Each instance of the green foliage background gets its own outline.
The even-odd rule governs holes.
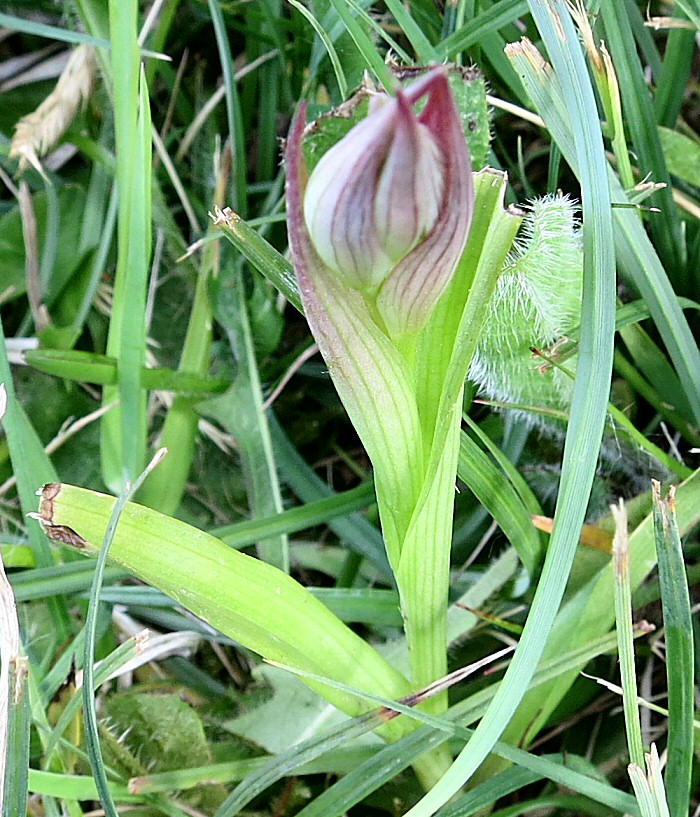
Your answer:
[[[545,808],[556,814],[667,813],[625,769],[654,743],[669,752],[664,780],[671,817],[697,809],[697,613],[690,610],[698,578],[697,448],[700,443],[700,357],[697,346],[700,158],[697,113],[697,1],[648,4],[591,0],[584,4],[598,58],[563,2],[526,0],[244,2],[47,0],[5,4],[0,15],[0,171],[0,376],[9,397],[0,446],[0,544],[6,571],[2,665],[18,683],[9,707],[3,814],[79,815],[128,805],[141,815],[337,815],[518,813]],[[31,513],[41,484],[58,481],[119,495],[161,444],[170,451],[136,494],[135,501],[183,521],[290,574],[402,673],[407,665],[397,598],[379,529],[369,464],[311,341],[287,259],[280,144],[300,99],[319,124],[305,146],[309,163],[355,121],[328,115],[369,78],[378,86],[388,82],[394,66],[448,62],[477,68],[480,76],[454,86],[475,163],[508,172],[505,201],[531,213],[502,275],[465,391],[447,619],[450,670],[521,642],[510,671],[475,676],[450,689],[450,708],[438,722],[422,714],[398,742],[386,745],[372,733],[379,716],[343,717],[293,674],[272,667],[156,589],[109,562],[95,583],[95,563],[49,542]],[[80,44],[94,48],[92,91],[72,112],[60,101],[33,126],[53,133],[40,153],[43,171],[20,167],[11,143],[16,124],[50,96],[70,51]],[[630,576],[614,570],[609,554],[614,523],[607,506],[621,496],[629,503]],[[424,798],[420,757],[443,743],[459,761]],[[631,591],[631,612],[617,600],[617,630],[647,618],[657,629],[616,641],[614,599],[619,584]],[[674,503],[651,516],[650,478],[680,484]],[[632,730],[636,665],[640,694],[660,705]],[[222,232],[206,213],[229,206],[242,219]],[[229,598],[228,578],[213,571],[210,598]],[[628,686],[623,719],[616,694],[588,676]],[[620,89],[600,70],[601,40],[606,44]],[[86,660],[95,659],[94,693],[79,686]],[[674,19],[672,28],[647,26],[646,14]],[[20,659],[12,638],[13,598],[19,623]],[[99,727],[97,748],[88,735],[91,715]],[[141,629],[153,630],[142,658]],[[264,595],[251,603],[263,619]]]

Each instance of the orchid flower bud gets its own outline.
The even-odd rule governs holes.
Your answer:
[[[329,268],[342,275],[353,288],[370,292],[376,290],[397,262],[402,258],[431,230],[437,219],[444,191],[443,165],[438,146],[428,128],[418,121],[404,95],[400,93],[395,100],[386,102],[355,127],[323,156],[310,177],[304,200],[305,221],[316,250]]]
[[[469,154],[444,69],[435,69],[411,86],[371,110],[370,114],[323,156],[303,188],[299,174],[303,166],[299,145],[288,144],[288,159],[298,167],[288,167],[288,215],[292,253],[298,277],[305,277],[305,269],[319,263],[342,278],[349,286],[373,299],[386,331],[392,338],[421,329],[449,282],[466,243],[473,207],[473,190]],[[291,205],[298,193],[303,203],[303,221]],[[413,106],[426,96],[426,103],[419,115],[414,112]],[[297,128],[294,138],[302,136]]]

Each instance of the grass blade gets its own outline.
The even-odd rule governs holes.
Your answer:
[[[375,75],[388,94],[392,93],[396,84],[396,80],[380,54],[360,24],[357,18],[350,12],[346,0],[329,0],[342,21],[368,67]]]
[[[694,745],[693,725],[694,711],[694,653],[691,608],[679,529],[675,511],[675,490],[671,488],[667,497],[662,500],[660,483],[653,482],[654,524],[665,632],[669,716],[668,721],[667,764],[664,778],[670,817],[681,817],[689,813]]]
[[[311,501],[299,507],[291,508],[268,518],[254,519],[214,529],[210,533],[233,547],[240,549],[264,538],[281,533],[292,533],[326,523],[333,519],[345,516],[373,504],[375,500],[373,483],[368,482],[342,493]]]
[[[140,374],[144,361],[146,338],[145,314],[148,268],[151,246],[151,138],[150,109],[145,79],[139,82],[139,55],[137,39],[137,3],[133,0],[113,1],[109,4],[112,47],[112,74],[114,81],[114,107],[117,162],[116,176],[119,194],[118,227],[118,254],[111,319],[106,353],[118,360],[118,386],[103,390],[103,405],[119,399],[119,407],[101,419],[102,439],[101,454],[105,483],[117,491],[126,479],[134,480],[142,468],[146,447],[146,404]]]
[[[623,697],[624,714],[630,762],[642,766],[644,758],[639,711],[637,700],[637,689],[634,656],[629,560],[629,542],[626,509],[622,500],[618,506],[611,506],[616,528],[613,543],[613,552],[615,583],[615,608]]]
[[[386,0],[386,4],[398,24],[413,47],[419,64],[430,64],[438,61],[438,55],[436,50],[425,35],[420,27],[412,17],[408,8],[398,0]]]
[[[684,97],[683,89],[686,87],[691,68],[695,45],[695,32],[686,30],[676,29],[669,32],[662,69],[658,82],[654,102],[654,106],[658,124],[670,128],[674,128],[680,112]]]
[[[460,456],[457,473],[460,479],[464,482],[487,509],[517,552],[521,561],[531,575],[534,574],[539,563],[542,548],[539,536],[531,521],[530,515],[512,485],[500,469],[496,467],[473,439],[463,432],[460,438]]]
[[[80,32],[76,32],[31,20],[24,19],[4,13],[0,13],[0,23],[1,27],[35,36],[48,38],[63,42],[91,45],[109,50],[111,44],[108,40]]]
[[[108,554],[114,538],[121,513],[129,500],[136,492],[144,480],[166,453],[163,448],[154,458],[148,467],[133,485],[128,484],[115,503],[97,556],[86,620],[83,659],[83,697],[85,736],[90,763],[102,806],[107,817],[119,817],[108,782],[99,741],[99,734],[94,693],[95,687],[95,650],[97,617],[100,603],[99,596]]]
[[[231,153],[233,158],[234,176],[231,188],[231,201],[234,209],[245,217],[248,209],[248,198],[246,172],[246,156],[245,135],[243,129],[243,119],[237,87],[233,69],[233,61],[223,14],[219,0],[209,0],[209,9],[215,33],[219,54],[225,90],[227,118]]]
[[[299,813],[307,817],[340,817],[345,811],[396,773],[397,767],[404,768],[414,759],[413,752],[436,748],[446,735],[453,735],[468,741],[475,732],[456,723],[458,706],[439,719],[403,701],[391,701],[378,696],[359,692],[342,683],[327,681],[335,688],[357,694],[386,708],[400,713],[432,728],[432,732],[422,728],[402,738],[400,742],[381,750],[379,764],[376,757],[355,770]],[[493,746],[494,753],[524,768],[539,774],[620,811],[636,812],[631,796],[617,790],[607,783],[497,740]],[[293,669],[294,674],[320,681],[320,677]],[[491,659],[486,658],[463,670],[475,669]],[[342,797],[335,797],[340,790]],[[425,743],[420,747],[421,737]]]
[[[331,39],[316,17],[298,0],[289,0],[290,4],[310,23],[319,38],[324,45],[334,71],[341,99],[346,99],[348,95],[348,87],[343,68]]]

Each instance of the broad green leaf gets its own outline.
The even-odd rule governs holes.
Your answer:
[[[126,503],[110,551],[110,561],[158,588],[224,633],[264,656],[282,663],[309,669],[371,689],[382,689],[398,697],[410,691],[409,683],[367,643],[339,621],[325,606],[288,575],[269,565],[230,548],[217,539],[184,523],[138,505]],[[50,536],[88,555],[95,555],[103,538],[115,500],[111,497],[68,485],[51,484],[44,488],[40,511],[44,526]],[[366,711],[366,707],[346,695],[340,695],[314,684],[335,705],[352,715]],[[397,720],[386,727],[387,734],[398,736],[405,728]]]

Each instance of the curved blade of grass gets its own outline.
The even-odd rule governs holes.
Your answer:
[[[632,301],[619,305],[616,310],[616,321],[615,326],[617,332],[640,323],[649,318],[653,318],[652,312],[644,300],[640,299]],[[695,310],[700,310],[700,303],[691,299],[678,296],[677,300],[680,307],[684,310],[692,309]],[[567,349],[574,347],[580,331],[580,326],[571,330],[568,334],[568,339],[571,344],[570,348],[567,343]],[[700,159],[700,146],[697,153]],[[556,148],[555,144],[552,148]]]
[[[340,61],[331,39],[316,17],[298,0],[289,0],[289,2],[310,24],[323,44],[330,60],[338,85],[339,92],[341,99],[346,99],[348,95],[348,87],[346,78]]]
[[[653,482],[654,526],[665,634],[668,699],[668,724],[667,763],[664,778],[668,805],[671,817],[681,817],[689,812],[694,748],[693,720],[694,716],[694,652],[691,607],[681,541],[675,509],[675,490],[671,487],[667,497],[662,499],[659,483]]]
[[[476,786],[453,803],[441,810],[441,817],[466,817],[491,806],[499,799],[543,778],[531,770],[518,767],[510,767],[487,781]],[[556,756],[552,755],[544,755],[556,762]]]
[[[677,6],[681,8],[699,31],[700,29],[700,4],[695,0],[676,0]]]
[[[83,591],[90,587],[94,571],[94,564],[87,562],[70,562],[65,564],[44,568],[38,568],[13,573],[10,578],[10,583],[17,600],[21,602],[45,598],[53,593],[57,595],[70,595]],[[109,568],[105,574],[105,581],[115,581],[123,578],[127,575],[122,571]]]
[[[438,53],[411,15],[408,7],[398,0],[386,0],[387,7],[394,17],[397,23],[413,47],[416,54],[418,63],[423,64],[437,63],[439,59]]]
[[[346,684],[328,681],[329,685],[348,692],[352,692],[432,728],[432,731],[422,728],[405,737],[397,744],[388,746],[327,790],[299,813],[300,817],[338,817],[413,761],[412,750],[420,749],[419,737],[423,738],[425,748],[435,748],[451,734],[468,741],[476,731],[466,728],[445,717],[437,718],[402,701],[393,701],[354,690]],[[638,813],[633,798],[608,784],[570,768],[531,754],[501,741],[496,741],[493,747],[494,753],[526,769],[530,770],[622,812]],[[303,677],[309,677],[307,673],[289,670]],[[321,677],[311,676],[315,681],[322,681]],[[476,663],[484,664],[488,659]]]
[[[385,26],[381,25],[379,21],[375,19],[367,12],[363,6],[368,8],[372,5],[366,0],[359,2],[359,0],[345,0],[348,6],[353,9],[366,25],[370,27],[382,41],[386,44],[387,48],[394,52],[401,62],[405,65],[413,65],[414,61],[411,57],[394,38],[390,36]]]
[[[111,44],[109,40],[83,33],[71,31],[67,29],[49,25],[32,20],[28,20],[4,13],[0,13],[0,26],[14,31],[18,31],[35,36],[47,38],[63,42],[91,45],[110,50]]]
[[[137,39],[137,3],[133,0],[112,0],[109,4],[114,107],[117,168],[116,175],[119,194],[117,269],[115,275],[113,302],[106,353],[118,360],[118,385],[103,391],[103,405],[119,400],[118,408],[101,418],[101,459],[104,482],[117,490],[125,479],[135,479],[142,469],[146,448],[146,404],[140,378],[146,346],[145,307],[151,239],[151,129],[149,100],[144,77],[139,82],[139,55]]]
[[[330,0],[331,4],[339,16],[366,63],[368,68],[373,72],[388,94],[392,94],[396,85],[396,81],[385,61],[361,26],[357,18],[350,13],[346,0]]]
[[[637,325],[619,330],[621,337],[639,371],[648,373],[657,392],[664,395],[671,408],[685,417],[692,417],[692,412],[681,383],[676,373],[665,355],[641,326]]]
[[[548,635],[564,592],[595,471],[605,421],[612,363],[615,303],[615,262],[613,254],[612,216],[604,149],[593,91],[576,33],[563,0],[531,1],[530,10],[546,45],[564,92],[567,117],[573,130],[583,195],[584,274],[580,355],[565,446],[561,480],[553,533],[540,580],[517,651],[493,701],[473,736],[448,773],[408,814],[412,817],[426,817],[446,802],[477,769],[504,730],[519,704],[545,647]]]
[[[464,423],[468,426],[484,447],[492,456],[509,481],[523,505],[529,515],[542,514],[542,508],[537,498],[514,463],[469,416],[465,414],[463,418]]]
[[[337,745],[342,745],[350,740],[355,734],[355,723],[359,734],[372,728],[370,715],[366,715],[363,728],[359,718],[319,737],[315,737],[296,746],[288,752],[270,759],[261,770],[252,772],[230,795],[215,817],[233,817],[255,797],[283,776],[294,774],[302,764],[324,753],[327,739],[329,752]],[[615,635],[607,635],[600,639],[592,640],[584,646],[585,656],[578,650],[574,653],[563,651],[553,661],[543,662],[533,680],[533,686],[544,683],[561,673],[565,667],[587,661],[596,655],[615,649]],[[454,706],[444,714],[443,721],[462,724],[474,722],[480,717],[495,693],[495,686],[490,686]],[[403,739],[396,746],[396,761],[403,757],[406,751],[418,749],[424,732],[418,732],[416,741]],[[395,770],[387,770],[386,781],[395,775]]]
[[[656,91],[653,102],[658,124],[670,128],[674,128],[683,104],[695,48],[695,31],[689,30],[674,29],[668,33],[661,73],[658,79]],[[695,24],[700,26],[700,17]],[[676,5],[682,7],[681,2]]]
[[[117,384],[118,375],[118,364],[116,359],[105,355],[73,350],[38,349],[24,351],[23,356],[26,363],[39,371],[64,379],[85,383],[108,386]],[[155,369],[141,368],[141,382],[144,389],[175,392],[184,394],[205,396],[209,394],[223,392],[231,385],[231,381],[212,378],[193,372],[159,368]]]
[[[511,581],[518,566],[518,561],[514,551],[511,547],[503,553],[454,603],[450,604],[447,614],[447,623],[445,644],[448,649],[456,643],[463,642],[468,633],[480,622],[477,616],[468,610],[471,608],[480,608],[509,581]],[[405,637],[401,637],[384,645],[380,651],[396,669],[407,674],[409,670],[408,645]]]
[[[342,724],[331,731],[301,742],[283,756],[272,757],[259,769],[252,771],[229,795],[216,812],[214,817],[234,817],[255,797],[284,776],[296,773],[300,767],[335,749],[351,744],[354,739],[371,731],[375,725],[375,714],[371,712]]]
[[[351,514],[374,503],[374,486],[370,481],[353,489],[337,494],[309,502],[299,507],[291,508],[269,518],[253,519],[213,529],[209,532],[230,546],[239,549],[275,534],[284,533],[293,533],[326,523],[333,519]]]
[[[95,680],[95,653],[97,617],[100,603],[99,597],[109,550],[112,545],[121,514],[129,499],[134,495],[150,472],[158,463],[166,452],[162,449],[133,485],[128,484],[114,504],[102,541],[97,553],[97,557],[86,618],[83,657],[83,669],[84,675],[82,693],[86,745],[91,767],[99,795],[101,804],[107,817],[118,817],[116,807],[109,787],[100,744],[94,691],[96,687]]]
[[[635,211],[620,207],[612,209],[615,226],[615,247],[621,272],[628,278],[647,304],[685,391],[686,398],[692,409],[694,422],[700,425],[700,352],[665,271]],[[579,175],[579,163],[575,152],[573,134],[571,128],[561,113],[565,105],[560,85],[531,43],[508,46],[508,55],[515,65],[536,108],[545,121],[550,132],[573,171]],[[628,197],[614,173],[609,167],[608,174],[612,199],[616,202],[625,202]]]

